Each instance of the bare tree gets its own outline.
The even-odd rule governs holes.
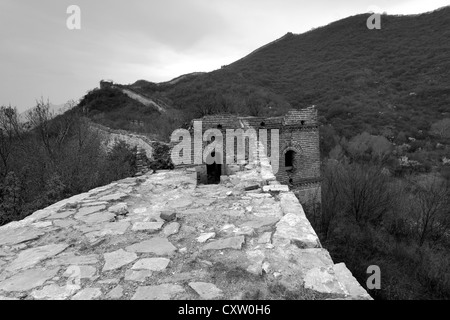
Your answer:
[[[334,160],[329,160],[323,170],[322,195],[322,209],[320,217],[320,224],[319,229],[325,239],[327,239],[334,219],[342,210],[342,199],[341,191],[342,169],[338,161]]]
[[[68,115],[55,117],[51,111],[49,102],[44,102],[42,98],[37,103],[36,107],[28,112],[27,117],[32,127],[38,135],[45,148],[48,156],[52,162],[54,162],[64,143],[68,136],[75,117]]]
[[[246,102],[247,108],[249,115],[257,117],[262,115],[262,108],[265,103],[262,98],[261,100],[256,94],[251,94],[250,96],[246,98]]]
[[[442,138],[449,138],[450,136],[450,118],[445,118],[447,119],[443,119],[435,123],[431,126],[431,131],[432,133],[437,135]]]
[[[448,182],[433,176],[431,177],[419,178],[413,181],[413,197],[411,201],[413,205],[412,211],[415,219],[415,225],[419,246],[422,246],[427,239],[433,238],[437,240],[446,234],[450,226],[450,186]]]
[[[1,160],[0,174],[4,179],[9,171],[9,161],[14,145],[21,137],[22,132],[20,123],[18,117],[17,109],[10,106],[7,107],[3,106],[0,109],[0,162]]]
[[[41,101],[37,101],[36,107],[28,111],[26,115],[31,127],[37,132],[47,151],[51,159],[53,152],[51,147],[50,138],[50,132],[49,128],[50,124],[49,123],[52,117],[51,112],[49,108],[49,102],[45,103],[41,97]]]
[[[347,166],[341,180],[341,189],[346,201],[346,206],[345,211],[353,217],[360,224],[369,222],[374,223],[379,223],[387,212],[392,209],[395,195],[389,186],[389,182],[388,177],[382,174],[382,169],[378,167],[367,165],[352,164]]]
[[[201,117],[214,114],[215,110],[215,106],[214,104],[206,103],[204,104],[196,104],[195,107],[196,116]]]

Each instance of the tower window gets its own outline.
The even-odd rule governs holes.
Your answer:
[[[294,159],[295,152],[291,150],[290,150],[285,153],[285,167],[286,171],[291,171],[293,169]]]

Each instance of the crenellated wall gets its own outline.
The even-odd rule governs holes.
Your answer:
[[[118,141],[123,141],[132,147],[137,147],[138,150],[144,150],[147,157],[151,159],[153,155],[153,148],[152,144],[155,143],[145,136],[132,133],[122,130],[114,130],[96,123],[91,123],[91,129],[99,134],[103,142],[104,149],[110,150],[114,145]]]

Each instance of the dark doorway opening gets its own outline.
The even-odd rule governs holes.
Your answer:
[[[285,170],[287,171],[291,171],[293,170],[294,156],[295,155],[294,151],[290,150],[285,153]]]
[[[218,184],[220,183],[220,179],[222,167],[222,165],[215,162],[211,164],[207,164],[207,184]],[[210,156],[212,158],[216,157],[215,156],[215,152],[212,152]]]

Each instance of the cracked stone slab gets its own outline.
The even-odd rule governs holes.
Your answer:
[[[309,222],[305,216],[300,214],[289,213],[284,216],[276,226],[276,231],[273,237],[273,243],[276,245],[285,245],[291,243],[295,244],[301,248],[321,248],[320,242],[317,235]]]
[[[0,233],[0,246],[9,245],[14,245],[30,241],[37,239],[46,233],[45,231],[29,227],[25,227],[21,228],[2,229]]]
[[[122,202],[112,206],[108,209],[108,211],[113,213],[117,215],[126,215],[128,212],[128,207],[127,203]]]
[[[262,274],[263,266],[263,262],[265,258],[264,252],[260,250],[250,250],[246,252],[248,260],[249,260],[251,264],[247,267],[247,271],[251,273],[256,275],[260,275]]]
[[[325,293],[348,294],[347,290],[345,288],[337,279],[332,268],[332,267],[327,268],[323,267],[317,267],[312,269],[307,272],[304,278],[304,284],[305,288],[309,288],[316,291]]]
[[[126,250],[131,252],[146,253],[153,253],[157,255],[170,255],[174,253],[177,249],[172,243],[165,238],[157,237],[153,237],[155,238],[138,243],[126,247]]]
[[[91,266],[83,266],[85,265],[80,266],[74,265],[70,265],[72,266],[69,266],[65,272],[64,271],[63,277],[77,278],[82,279],[92,279],[98,270],[95,267]]]
[[[133,225],[132,230],[135,231],[146,231],[151,233],[156,232],[161,230],[163,225],[164,225],[164,222],[135,222]]]
[[[0,257],[8,257],[14,255],[11,251],[4,249],[0,248]]]
[[[123,287],[120,285],[118,285],[107,294],[107,298],[114,299],[120,299],[123,295]]]
[[[288,192],[286,193],[280,194],[280,202],[282,209],[285,214],[292,213],[300,214],[304,214],[304,212],[303,208],[299,202],[297,198],[293,192]]]
[[[169,300],[173,298],[177,295],[186,292],[180,285],[170,284],[162,284],[155,286],[148,286],[138,287],[135,293],[131,300]]]
[[[228,234],[234,233],[233,232],[236,228],[236,226],[232,224],[227,224],[223,226],[222,227],[220,231]]]
[[[321,248],[309,249],[300,249],[296,246],[291,244],[283,247],[275,247],[272,251],[265,250],[266,260],[270,265],[272,270],[281,273],[282,277],[281,281],[283,285],[291,290],[297,290],[303,285],[304,275],[314,268],[323,268],[328,269],[333,267],[333,262],[327,250]]]
[[[103,269],[102,273],[103,272],[120,268],[123,266],[128,264],[136,260],[138,257],[135,253],[131,252],[127,252],[122,249],[119,249],[119,250],[112,252],[104,254],[105,262]]]
[[[118,201],[127,197],[128,195],[124,193],[121,192],[113,194],[104,196],[98,199],[98,201],[108,201],[106,202]]]
[[[137,208],[133,210],[133,213],[138,214],[142,214],[146,212],[147,212],[147,208],[143,207],[144,208]]]
[[[139,271],[131,270],[127,270],[125,273],[125,281],[129,281],[144,282],[150,277],[153,275],[152,271],[148,270],[137,270]]]
[[[176,273],[165,278],[161,281],[168,283],[176,283],[197,280],[202,280],[208,278],[209,274],[207,271],[201,270],[192,270],[194,271],[186,272]]]
[[[41,286],[48,280],[54,277],[59,271],[59,267],[51,269],[45,268],[39,268],[27,270],[14,275],[11,277],[0,283],[0,290],[10,292],[16,292],[27,291],[37,287]]]
[[[105,223],[100,223],[91,225],[87,225],[83,223],[78,223],[74,228],[84,234],[90,233],[94,231],[100,231]]]
[[[105,201],[100,202],[95,200],[85,200],[87,201],[82,201],[82,206],[84,207],[99,206],[106,205],[109,203]]]
[[[258,239],[258,244],[266,244],[271,242],[272,234],[271,232],[266,232],[262,234]]]
[[[180,224],[176,222],[172,222],[170,223],[164,227],[163,232],[164,235],[167,236],[167,237],[178,233],[180,229]]]
[[[264,199],[261,204],[255,204],[250,211],[254,216],[262,218],[269,217],[275,217],[280,218],[283,216],[283,212],[281,207],[280,204],[271,198],[267,199]]]
[[[365,289],[360,285],[356,279],[348,269],[344,263],[334,264],[334,272],[337,279],[343,286],[349,295],[366,299],[372,299]]]
[[[202,299],[206,299],[209,300],[221,297],[223,294],[222,290],[218,288],[213,284],[212,283],[198,282],[191,282],[190,281],[189,286],[193,289],[199,294]]]
[[[245,242],[245,237],[243,236],[238,236],[236,237],[232,237],[224,239],[214,241],[207,244],[203,247],[203,250],[214,250],[233,249],[240,250]]]
[[[168,207],[176,209],[177,208],[181,208],[189,206],[193,203],[193,200],[190,198],[186,198],[182,199],[179,199],[169,200],[167,204]]]
[[[126,221],[121,221],[117,222],[105,223],[102,229],[105,230],[105,234],[120,235],[124,234],[129,227],[130,225],[130,223]]]
[[[56,220],[52,223],[56,226],[62,228],[67,228],[73,226],[77,224],[78,223],[73,220],[69,219],[70,220]]]
[[[251,237],[255,236],[255,230],[252,228],[248,226],[243,226],[245,227],[235,228],[233,231],[233,232],[236,236],[243,235],[249,236]]]
[[[89,265],[96,264],[98,261],[98,256],[95,254],[86,255],[82,256],[75,255],[74,253],[65,253],[67,254],[63,254],[59,255],[47,263],[47,265]]]
[[[86,216],[77,216],[76,214],[75,218],[87,224],[95,224],[99,223],[108,222],[114,219],[115,218],[115,214],[109,212],[103,211],[105,212],[100,212],[91,214]]]
[[[93,206],[83,207],[80,209],[78,211],[75,217],[77,218],[80,217],[92,214],[97,212],[106,210],[106,205],[102,205],[98,206]]]
[[[206,242],[210,239],[214,238],[216,235],[215,231],[210,233],[204,233],[200,235],[197,239],[197,242],[201,243],[205,243]]]
[[[143,270],[158,271],[162,271],[166,269],[170,262],[170,259],[162,258],[146,258],[138,261],[133,265],[131,269],[136,270]]]
[[[96,283],[103,284],[117,284],[119,283],[119,279],[104,279],[106,280],[101,280]]]
[[[118,183],[111,183],[111,184],[104,186],[93,189],[88,192],[91,196],[93,195],[97,195],[105,191],[107,191],[113,188],[113,187],[118,185]]]
[[[130,223],[128,222],[120,221],[122,222],[117,222],[107,223],[103,224],[101,229],[85,233],[85,236],[92,242],[96,240],[101,237],[108,235],[120,235],[124,234],[130,225]]]
[[[133,189],[131,186],[126,188],[122,188],[119,190],[126,194],[130,194],[133,190]]]
[[[279,184],[281,185],[271,185],[263,186],[263,192],[289,192],[289,188],[287,185],[283,185]]]
[[[53,225],[51,221],[41,221],[43,222],[38,222],[31,224],[32,227],[37,228],[45,228],[49,227]]]
[[[102,292],[100,288],[86,288],[84,289],[73,296],[71,300],[93,300],[100,297],[102,294]]]
[[[267,217],[263,218],[258,218],[245,222],[239,226],[242,227],[249,227],[259,232],[264,231],[268,231],[276,224],[280,221],[280,218],[274,217]]]
[[[76,211],[74,210],[68,210],[66,211],[60,212],[53,214],[46,218],[49,220],[64,219],[65,219],[71,216],[71,215],[75,214]]]
[[[22,251],[17,257],[5,270],[12,271],[28,268],[40,262],[41,261],[49,258],[55,256],[65,250],[69,246],[66,244],[53,244],[44,246],[32,248]]]
[[[32,291],[31,296],[36,299],[41,300],[64,300],[78,291],[78,289],[74,286],[65,286],[61,287],[55,284],[51,284],[51,285],[46,286],[40,290],[36,290]]]
[[[1,296],[0,297],[0,301],[6,301],[10,300],[9,301],[19,300],[21,299],[11,297]]]

